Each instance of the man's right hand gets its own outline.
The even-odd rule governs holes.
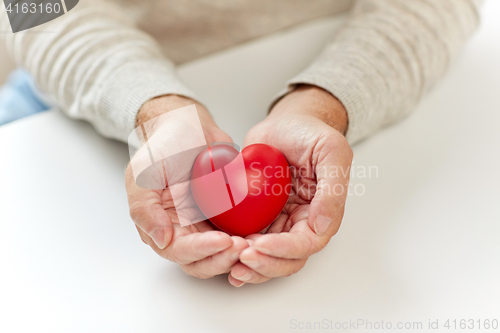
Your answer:
[[[180,225],[169,188],[158,190],[145,189],[138,186],[135,181],[131,166],[129,165],[126,171],[126,186],[131,218],[135,223],[142,240],[161,256],[171,261],[178,263],[187,274],[201,278],[209,278],[219,274],[228,273],[239,260],[239,255],[243,249],[248,247],[247,241],[240,237],[229,235],[221,231],[216,230],[209,221],[203,221],[183,227]],[[195,103],[207,142],[232,142],[231,138],[221,130],[217,126],[204,106],[188,98],[175,95],[168,95],[153,99],[143,105],[137,116],[137,126],[143,125],[147,121],[170,111]]]

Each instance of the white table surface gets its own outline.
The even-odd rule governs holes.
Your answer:
[[[365,194],[349,196],[344,222],[339,233],[322,252],[310,258],[305,268],[296,275],[259,285],[247,285],[238,289],[228,285],[226,275],[203,281],[188,277],[176,265],[162,259],[142,243],[129,217],[122,172],[128,160],[126,145],[101,138],[87,123],[70,120],[56,111],[41,114],[0,127],[0,332],[277,332],[300,331],[299,323],[328,321],[347,322],[361,319],[379,323],[422,322],[424,330],[398,330],[425,332],[429,321],[439,320],[440,331],[453,332],[442,327],[447,319],[500,320],[500,20],[500,1],[490,0],[485,6],[483,23],[449,73],[423,101],[408,119],[355,146],[355,170],[375,166],[379,172],[370,178],[354,177],[353,182]],[[210,108],[219,124],[240,144],[251,126],[264,117],[267,103],[283,84],[310,61],[343,19],[335,18],[316,22],[217,54],[180,67],[180,75]],[[342,332],[367,331],[361,327],[336,330]]]

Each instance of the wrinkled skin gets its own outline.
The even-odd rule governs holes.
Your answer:
[[[292,179],[293,191],[283,212],[264,234],[255,234],[247,237],[250,247],[241,252],[240,262],[233,267],[229,276],[229,282],[236,287],[246,283],[261,283],[275,277],[288,276],[297,272],[304,266],[309,256],[323,249],[339,228],[342,220],[349,181],[349,174],[353,156],[352,151],[341,131],[345,131],[346,121],[342,124],[343,110],[339,110],[339,115],[335,116],[331,110],[320,110],[326,105],[333,105],[339,108],[343,108],[337,100],[329,104],[320,100],[335,98],[324,91],[312,91],[300,88],[295,96],[288,96],[277,104],[267,119],[255,126],[246,136],[245,145],[261,142],[274,146],[284,154],[292,168]]]
[[[293,191],[281,215],[264,232],[243,238],[229,235],[216,229],[210,222],[205,221],[184,227],[180,226],[169,189],[161,190],[148,190],[136,186],[130,165],[126,171],[126,185],[131,216],[143,241],[162,257],[179,264],[187,274],[201,278],[207,278],[226,273],[231,284],[238,287],[246,283],[261,283],[275,277],[287,276],[298,272],[305,264],[309,256],[323,249],[339,228],[343,216],[352,159],[352,151],[344,136],[347,126],[347,114],[341,103],[326,91],[313,86],[301,86],[290,93],[277,103],[268,117],[250,130],[245,139],[245,145],[256,143],[266,143],[279,149],[286,157],[292,168]],[[142,107],[137,118],[138,126],[159,115],[195,103],[207,142],[232,142],[231,138],[218,128],[203,105],[184,97],[169,95],[151,100]],[[195,207],[193,202],[185,201],[182,206]],[[186,178],[187,174],[178,177]]]
[[[209,278],[219,274],[228,273],[237,261],[242,250],[248,247],[248,242],[241,237],[231,236],[223,232],[216,230],[210,222],[204,221],[184,227],[180,226],[169,188],[162,190],[150,190],[141,188],[136,185],[130,165],[126,169],[126,185],[131,216],[143,241],[162,257],[178,264],[188,274],[200,278]],[[138,118],[138,125],[167,111],[174,110],[195,103],[200,117],[206,140],[210,142],[232,142],[231,138],[217,127],[204,107],[194,101],[178,96],[166,96],[151,101],[151,103],[144,105]],[[190,170],[183,169],[186,175],[179,175],[180,178],[188,178]],[[182,205],[195,207],[193,202],[183,202]]]

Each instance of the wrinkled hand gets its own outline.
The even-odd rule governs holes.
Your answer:
[[[282,213],[264,233],[247,236],[250,247],[241,252],[240,261],[231,270],[228,281],[235,286],[240,286],[246,283],[261,283],[275,277],[287,276],[298,272],[305,264],[309,256],[323,249],[339,228],[343,216],[348,187],[350,168],[353,156],[352,151],[344,136],[347,125],[347,116],[344,108],[338,100],[326,91],[313,86],[303,86],[290,93],[277,103],[268,117],[252,129],[245,138],[245,145],[256,143],[266,143],[279,149],[286,157],[291,167],[293,191]]]
[[[169,188],[162,190],[147,190],[136,185],[130,164],[126,171],[126,186],[131,217],[135,223],[142,240],[161,256],[171,261],[178,263],[187,274],[201,278],[208,278],[219,274],[228,273],[238,259],[242,250],[249,246],[243,238],[229,235],[221,231],[217,231],[208,221],[201,222],[184,227],[180,226]],[[187,98],[173,95],[169,95],[148,101],[141,109],[137,117],[138,126],[153,118],[162,114],[195,103],[207,142],[232,142],[231,138],[216,126],[206,109],[200,104]],[[190,170],[184,170],[180,172],[190,173]],[[189,177],[189,173],[180,177]]]

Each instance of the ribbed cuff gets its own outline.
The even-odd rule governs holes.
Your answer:
[[[195,95],[179,81],[175,74],[173,67],[169,62],[161,60],[149,59],[146,61],[136,61],[129,63],[123,65],[112,72],[99,89],[99,94],[96,101],[96,108],[98,113],[97,120],[95,125],[99,132],[105,136],[127,142],[128,137],[135,127],[136,119],[137,114],[143,104],[153,98],[169,94],[181,95],[190,98],[196,99]]]

